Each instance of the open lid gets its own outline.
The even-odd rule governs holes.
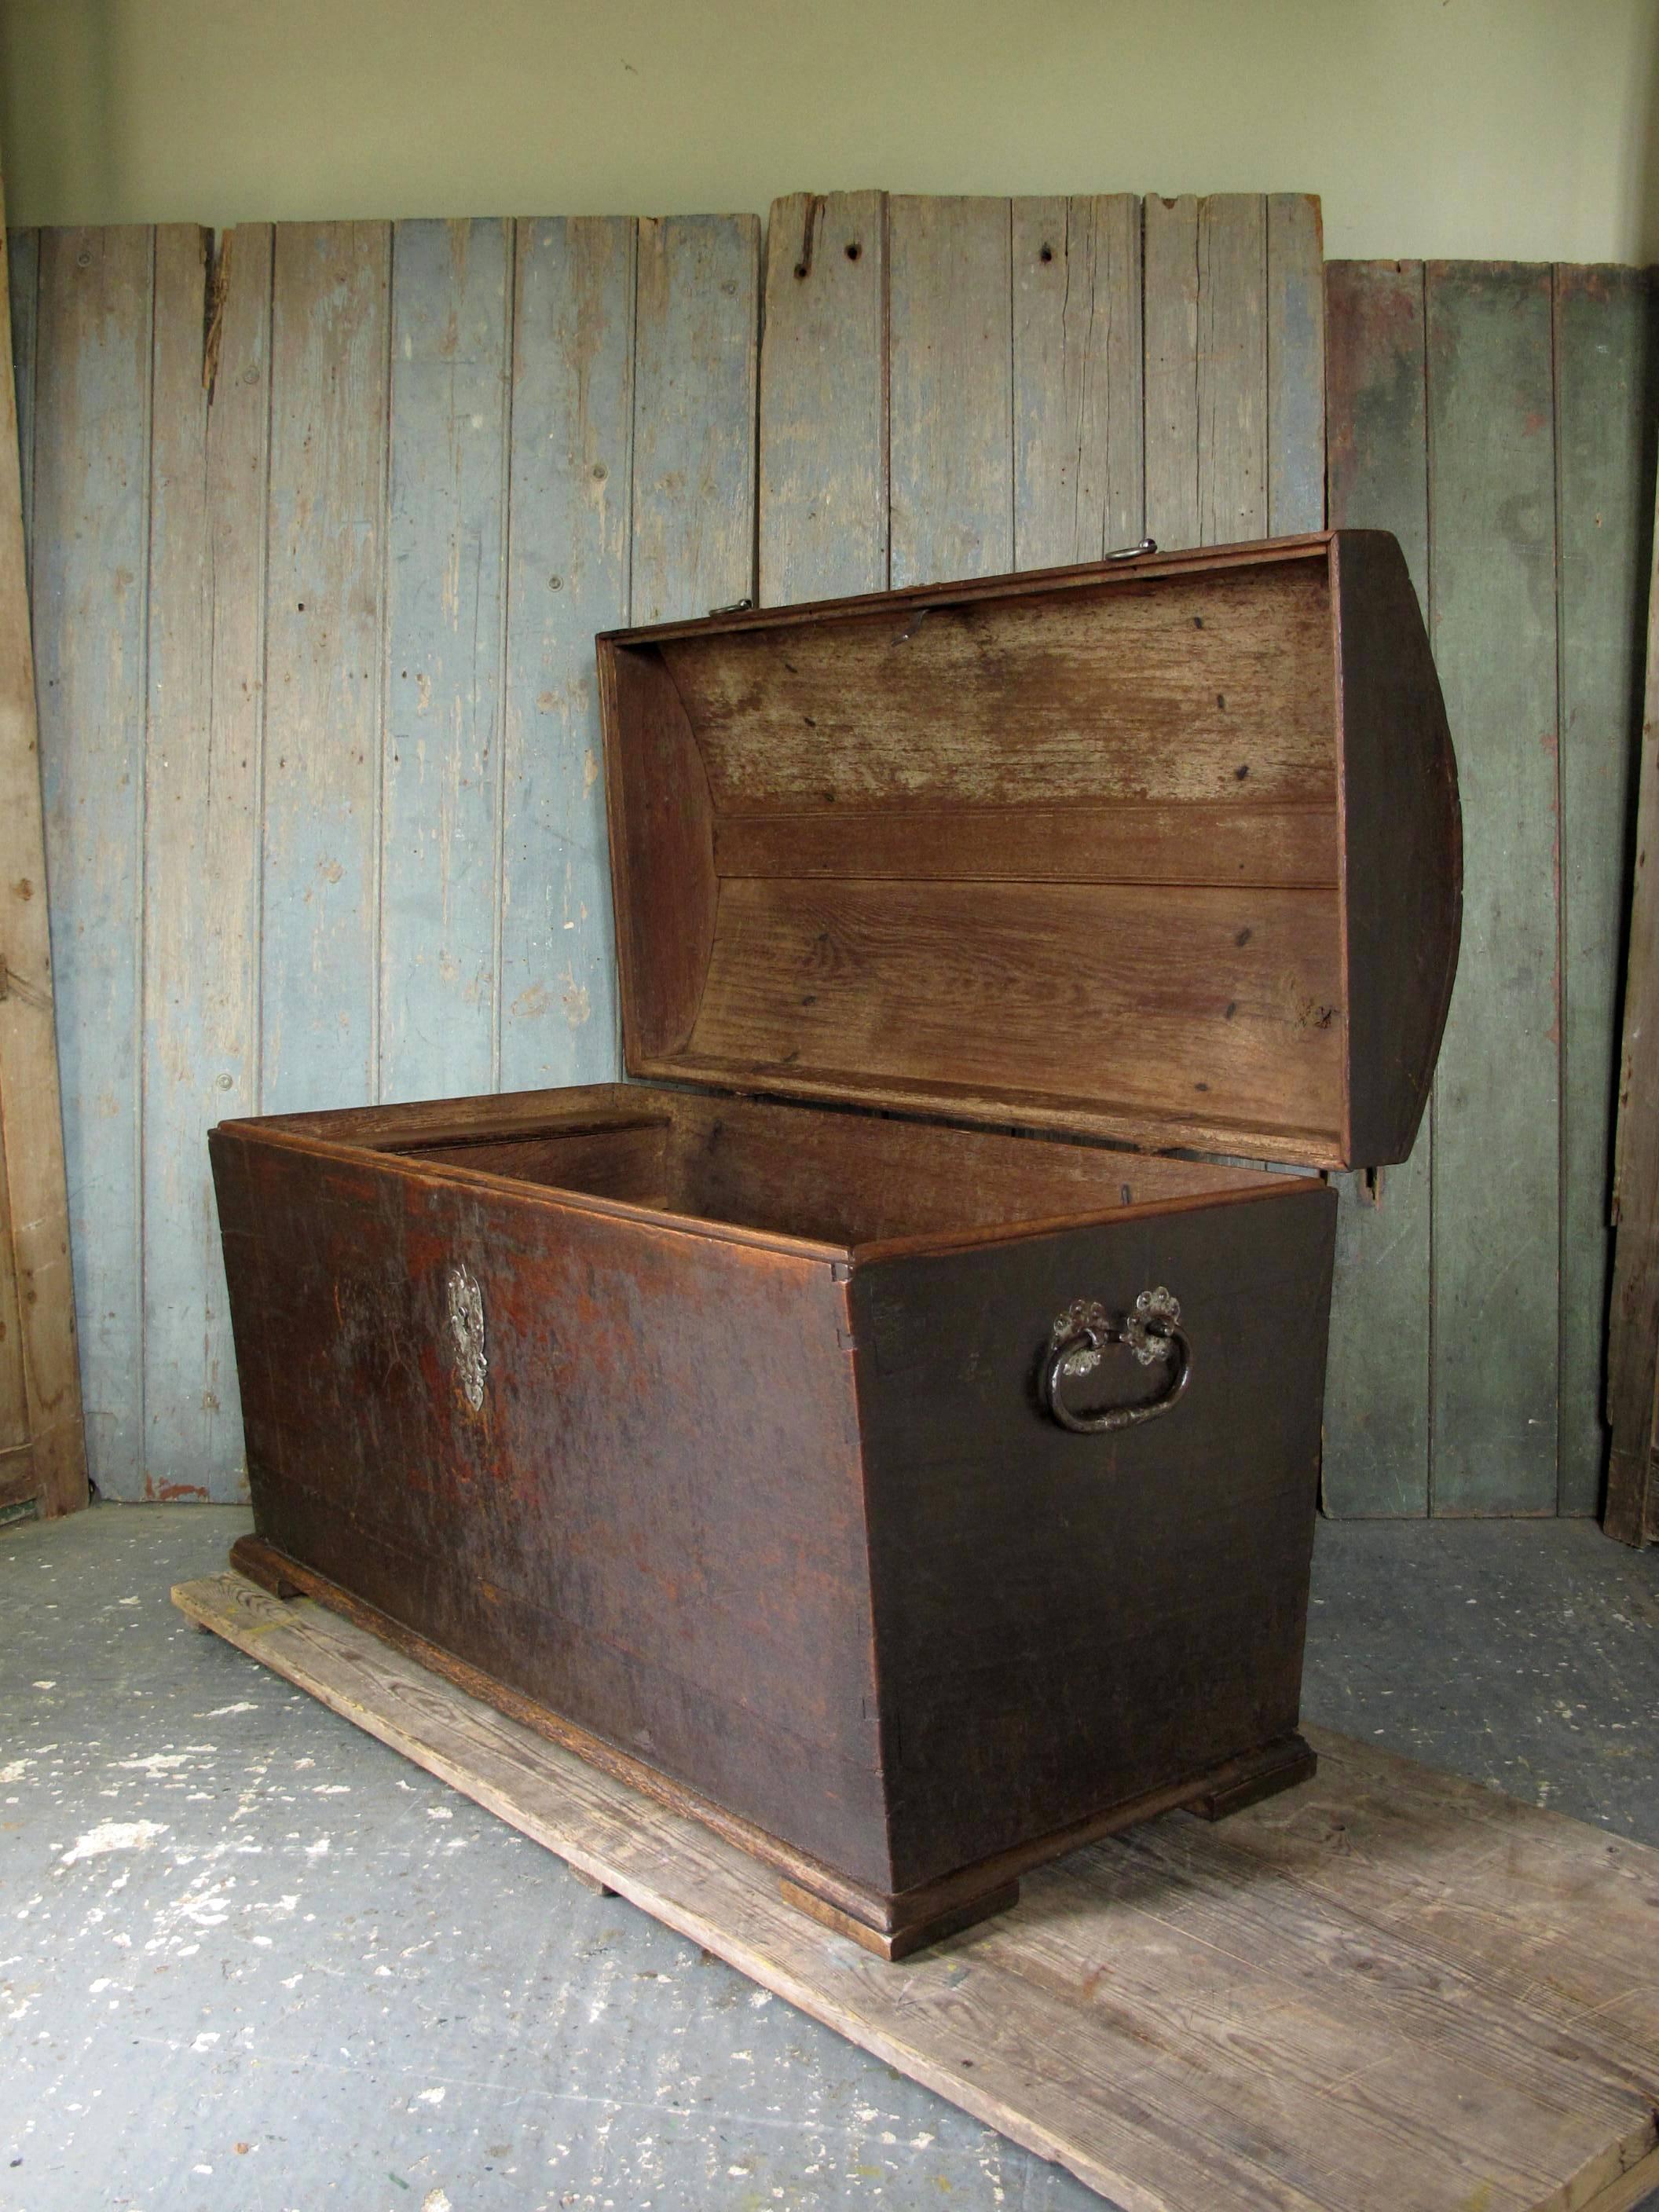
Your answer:
[[[1461,845],[1455,762],[1422,618],[1398,544],[1385,532],[1343,532],[613,632],[598,641],[627,1069],[641,1077],[1331,1167],[1403,1159],[1419,1121],[1446,1014],[1460,933]]]

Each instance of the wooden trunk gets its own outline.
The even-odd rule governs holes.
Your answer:
[[[599,642],[627,1067],[623,1085],[227,1122],[212,1137],[258,1531],[235,1557],[270,1588],[310,1590],[774,1864],[803,1906],[891,1957],[1012,1900],[1021,1868],[1174,1802],[1218,1813],[1312,1771],[1296,1728],[1319,1444],[1335,1200],[1315,1170],[1403,1157],[1426,1096],[1456,955],[1459,836],[1450,745],[1419,611],[1392,539],[1347,533],[617,634]]]

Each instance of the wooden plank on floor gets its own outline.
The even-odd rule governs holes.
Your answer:
[[[1222,544],[1262,538],[1268,528],[1267,288],[1267,204],[1262,195],[1220,193],[1201,200],[1198,211],[1198,491],[1200,542]]]
[[[760,367],[758,593],[760,603],[769,605],[880,591],[888,580],[887,200],[882,191],[792,195],[773,203],[768,226]]]
[[[1560,824],[1562,923],[1561,1443],[1559,1510],[1593,1515],[1599,1507],[1607,1449],[1602,1404],[1612,1255],[1611,1160],[1619,1059],[1618,1008],[1632,815],[1642,713],[1644,586],[1651,564],[1655,416],[1659,402],[1659,319],[1651,271],[1559,266],[1554,272],[1560,648]]]
[[[9,1505],[34,1499],[37,1511],[55,1516],[83,1505],[88,1497],[79,1379],[46,884],[45,830],[25,525],[32,481],[39,240],[32,232],[15,238],[0,277],[0,342],[7,343],[13,371],[0,406],[0,956],[6,969],[0,1000],[0,1495]]]
[[[640,624],[695,616],[753,595],[760,227],[752,216],[645,219],[639,225],[635,337],[633,495],[632,621]]]
[[[896,588],[934,580],[1007,573],[1014,567],[1010,203],[1006,198],[895,197],[890,203],[890,316],[891,583]]]
[[[1327,1510],[1338,1516],[1419,1516],[1428,1512],[1431,1331],[1430,1216],[1432,1108],[1407,1162],[1385,1170],[1374,1197],[1362,1174],[1340,1176],[1336,1263],[1327,1381],[1323,1497]],[[1428,605],[1428,490],[1423,269],[1419,262],[1334,262],[1328,269],[1328,437],[1329,514],[1334,526],[1388,528],[1400,541],[1421,604]]]
[[[611,1080],[618,1073],[617,1011],[592,635],[629,622],[636,225],[629,219],[525,219],[516,224],[501,852],[498,1085],[507,1090]]]
[[[1092,560],[1139,542],[1145,530],[1140,205],[1137,198],[1121,194],[1092,198],[1018,198],[1012,203],[1014,480],[1014,566],[1025,570]]]
[[[176,1589],[179,1608],[640,1907],[1131,2212],[1613,2212],[1655,2152],[1659,2056],[1631,2002],[1646,1990],[1659,1907],[1659,1854],[1335,1737],[1319,1735],[1320,1778],[1213,1828],[1173,1814],[1029,1875],[1017,1910],[892,1968],[787,1909],[771,1876],[704,1830],[646,1801],[308,1601],[283,1604],[228,1574]],[[1471,1935],[1492,1909],[1503,1915],[1503,1945]]]
[[[252,224],[223,234],[215,262],[211,235],[192,225],[165,225],[156,231],[144,826],[143,1314],[146,1495],[234,1499],[243,1493],[236,1377],[205,1132],[219,1120],[258,1111],[259,887],[271,228]]]
[[[1435,1085],[1432,1222],[1435,1325],[1433,1510],[1444,1513],[1554,1513],[1559,1407],[1559,1140],[1558,905],[1556,891],[1557,625],[1551,271],[1545,266],[1461,262],[1429,264],[1425,276],[1431,542],[1431,633],[1458,758],[1465,835],[1465,898],[1460,967]]]
[[[389,492],[386,527],[386,717],[382,777],[380,1095],[389,1101],[468,1095],[494,1088],[502,634],[506,616],[506,532],[512,225],[500,221],[398,222],[392,236]]]
[[[72,1252],[89,1473],[105,1497],[128,1499],[142,1493],[142,1244],[140,1222],[140,970],[143,901],[143,835],[152,239],[148,228],[55,228],[42,234],[38,331],[32,592],[53,970]]]
[[[262,967],[262,1110],[272,1112],[366,1103],[375,1096],[380,882],[379,849],[389,317],[389,225],[342,222],[277,225],[274,252]]]

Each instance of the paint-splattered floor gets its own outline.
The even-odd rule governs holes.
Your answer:
[[[114,1507],[0,1534],[0,2212],[526,2212],[939,2205],[1083,2212],[1101,2201],[617,1901],[592,1896],[546,1853],[178,1616],[167,1600],[172,1582],[217,1570],[247,1516],[229,1508]],[[1306,1706],[1310,1717],[1659,1844],[1659,1553],[1630,1554],[1581,1522],[1327,1524],[1318,1543]]]

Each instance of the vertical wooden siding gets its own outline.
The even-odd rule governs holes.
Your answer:
[[[19,404],[29,498],[77,1251],[94,1476],[106,1495],[237,1494],[236,1401],[201,1137],[228,1112],[603,1079],[617,1072],[616,1009],[590,644],[594,629],[762,593],[769,602],[1091,557],[1151,532],[1167,546],[1318,527],[1323,519],[1327,317],[1316,204],[1300,196],[925,201],[866,192],[778,202],[766,243],[750,218],[284,226],[209,241],[193,229],[19,235]],[[1431,1127],[1380,1196],[1346,1179],[1328,1413],[1327,1502],[1340,1513],[1591,1510],[1598,1473],[1607,1115],[1645,527],[1650,295],[1636,273],[1336,264],[1329,274],[1332,519],[1395,529],[1434,623],[1464,765],[1470,821],[1470,938]]]
[[[1650,276],[1631,270],[1409,263],[1333,264],[1328,273],[1331,520],[1390,527],[1401,537],[1429,615],[1462,773],[1468,899],[1462,964],[1430,1121],[1407,1169],[1389,1171],[1376,1207],[1348,1193],[1341,1231],[1346,1288],[1331,1373],[1326,1488],[1334,1510],[1355,1514],[1588,1513],[1595,1510],[1605,1449],[1601,1404],[1609,1260],[1610,1139],[1617,1068],[1616,1007],[1641,678],[1659,357]]]
[[[741,216],[679,222],[420,222],[247,227],[215,242],[193,227],[15,234],[9,266],[21,293],[16,370],[32,566],[74,1241],[93,1480],[108,1498],[241,1495],[238,1407],[204,1139],[211,1122],[236,1113],[611,1078],[618,1060],[591,639],[639,617],[682,615],[752,592],[759,225]]]

